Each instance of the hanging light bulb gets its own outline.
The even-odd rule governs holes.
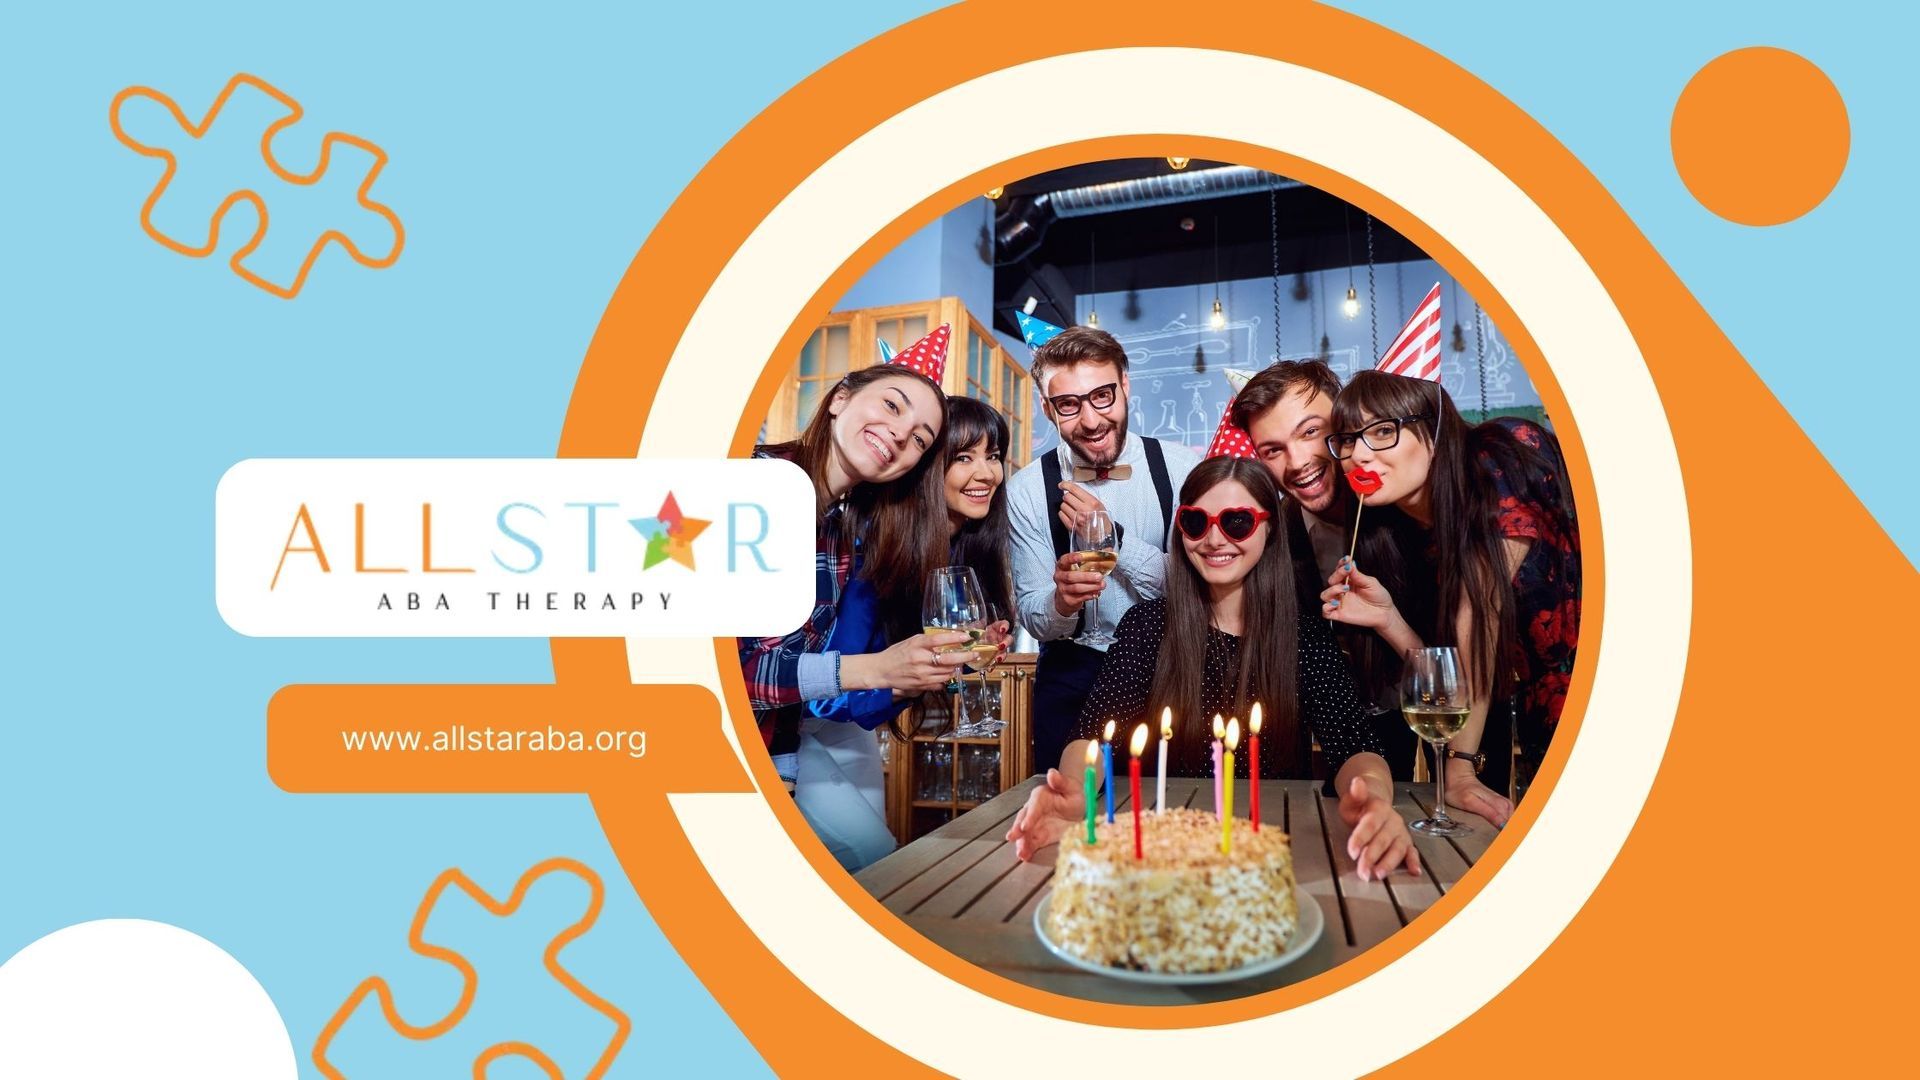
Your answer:
[[[1004,187],[1000,186],[994,186],[987,191],[986,196],[989,200],[997,201],[1004,193]]]
[[[1213,260],[1213,275],[1216,287],[1216,294],[1213,300],[1209,324],[1212,329],[1218,330],[1225,327],[1226,321],[1222,303],[1218,294],[1220,278],[1219,267],[1218,219],[1216,214],[1213,221],[1213,240],[1212,244]]]
[[[1090,249],[1089,266],[1089,315],[1086,323],[1088,327],[1097,329],[1099,325],[1097,310],[1097,234],[1089,234]]]
[[[1456,320],[1452,328],[1451,347],[1453,351],[1462,353],[1467,349],[1462,325]]]
[[[1356,290],[1351,283],[1342,304],[1343,315],[1350,319],[1356,318],[1360,310],[1360,304]]]
[[[1171,169],[1175,171],[1181,171],[1187,168],[1191,159],[1183,156],[1169,156],[1166,160]]]
[[[1323,362],[1329,361],[1330,356],[1330,341],[1329,336],[1323,333],[1320,340],[1319,356],[1317,357]]]
[[[1207,371],[1207,367],[1204,346],[1197,344],[1194,356],[1193,371],[1197,374],[1203,374]]]

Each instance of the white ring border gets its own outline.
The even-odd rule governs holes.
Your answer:
[[[1031,1013],[955,983],[896,946],[843,903],[802,857],[761,795],[674,795],[671,804],[714,881],[769,949],[828,1004],[900,1051],[953,1075],[1002,1073],[1011,1059],[1034,1071],[1085,1065],[1085,1036],[1137,1069],[1189,1069],[1195,1060],[1284,1060],[1301,1075],[1347,1075],[1377,1069],[1430,1041],[1491,1000],[1551,944],[1600,882],[1638,816],[1664,753],[1679,701],[1692,617],[1687,511],[1672,434],[1643,356],[1608,294],[1577,250],[1528,196],[1464,143],[1396,102],[1321,72],[1264,57],[1202,49],[1153,47],[1091,51],[1043,59],[978,77],[911,106],[855,140],[795,188],[742,243],[699,305],[666,369],[640,445],[640,456],[725,456],[732,428],[714,420],[743,410],[765,364],[816,288],[869,238],[947,184],[1023,154],[1088,138],[1174,132],[1265,145],[1320,164],[1365,184],[1450,240],[1521,317],[1560,384],[1583,439],[1605,525],[1605,636],[1582,729],[1555,788],[1525,840],[1474,900],[1412,951],[1359,983],[1282,1013],[1204,1029],[1105,1028]],[[710,641],[628,641],[635,682],[702,679],[725,701]],[[1030,109],[1032,101],[1071,100],[1073,108]],[[970,1029],[992,1037],[955,1038]]]

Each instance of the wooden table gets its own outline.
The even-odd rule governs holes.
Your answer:
[[[1344,848],[1349,831],[1339,817],[1336,800],[1321,798],[1315,781],[1264,781],[1261,786],[1263,827],[1279,823],[1292,837],[1296,877],[1302,890],[1320,904],[1327,921],[1324,935],[1306,956],[1263,978],[1198,987],[1166,988],[1126,982],[1081,971],[1054,958],[1036,938],[1031,916],[1046,897],[1057,847],[1043,848],[1031,863],[1019,862],[1003,835],[1039,778],[1034,776],[856,874],[856,880],[911,927],[962,958],[1014,981],[1077,998],[1127,1004],[1186,1004],[1247,996],[1311,977],[1367,950],[1403,927],[1449,890],[1484,851],[1498,831],[1480,817],[1453,809],[1452,816],[1475,828],[1473,835],[1448,841],[1414,837],[1422,859],[1422,877],[1397,872],[1387,882],[1362,882]],[[1429,815],[1432,803],[1432,785],[1398,784],[1395,805],[1410,821]],[[1210,806],[1212,781],[1169,778],[1169,805]],[[1239,784],[1233,800],[1237,817],[1249,814],[1248,784]],[[1116,795],[1116,821],[1129,812],[1124,787]]]

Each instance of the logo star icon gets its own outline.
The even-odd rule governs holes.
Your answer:
[[[629,519],[629,523],[647,542],[642,569],[649,569],[669,559],[681,563],[691,570],[695,568],[691,543],[712,523],[708,520],[688,517],[681,511],[673,494],[669,492],[655,517]]]

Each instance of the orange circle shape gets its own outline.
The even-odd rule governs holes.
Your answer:
[[[735,252],[795,186],[867,130],[962,82],[1063,52],[1152,46],[1241,51],[1313,69],[1386,97],[1462,140],[1528,194],[1585,258],[1639,341],[1689,476],[1686,519],[1674,521],[1673,544],[1698,556],[1685,689],[1658,779],[1614,865],[1558,939],[1487,1005],[1385,1072],[1417,1078],[1487,1071],[1488,1063],[1527,1062],[1572,1075],[1615,1074],[1656,1046],[1668,1071],[1852,1068],[1906,1059],[1901,999],[1887,973],[1920,967],[1912,934],[1900,933],[1899,889],[1824,895],[1803,865],[1881,867],[1887,859],[1879,833],[1849,825],[1905,812],[1899,785],[1865,785],[1843,810],[1806,794],[1762,831],[1727,826],[1776,763],[1774,741],[1724,738],[1750,718],[1751,644],[1782,626],[1821,625],[1825,567],[1753,544],[1754,508],[1786,488],[1832,532],[1827,541],[1896,595],[1890,611],[1920,606],[1920,578],[1618,204],[1569,151],[1513,103],[1440,55],[1361,18],[1318,3],[1222,0],[1196,21],[1142,0],[1068,5],[1072,38],[1013,32],[1033,11],[1015,0],[984,0],[942,8],[851,50],[772,104],[719,150],[660,220],[615,290],[581,367],[558,444],[560,457],[631,457],[687,322]],[[929,1070],[828,1004],[775,955],[716,884],[668,798],[658,790],[598,787],[588,793],[623,869],[682,958],[781,1076],[918,1075]],[[785,799],[773,807],[829,886],[913,958],[972,990],[1086,1026],[1091,1071],[1111,1064],[1098,1053],[1112,1028],[1213,1026],[1301,1006],[1371,975],[1472,900],[1543,808],[1537,789],[1468,883],[1391,942],[1298,986],[1235,1001],[1155,1010],[1078,1001],[1008,982],[957,959],[899,924],[828,859]],[[789,356],[849,283],[910,233],[1001,178],[1101,156],[1159,156],[1179,133],[1152,132],[1090,145],[1056,147],[954,179],[903,220],[870,239],[799,315],[776,355]],[[1436,257],[1515,339],[1520,358],[1544,355],[1493,284],[1430,227],[1355,182],[1275,149],[1212,144],[1213,153],[1285,169],[1375,213]],[[553,639],[555,683],[624,692],[635,679],[624,642],[610,639]],[[1795,638],[1796,661],[1815,670],[1892,670],[1912,636],[1813,634]],[[1581,439],[1570,424],[1563,434],[1583,533],[1600,515]],[[1754,1039],[1753,1017],[1777,1010],[1781,978],[1845,990],[1797,997],[1796,1020]],[[1564,724],[1581,721],[1598,664],[1599,629],[1588,622]],[[1861,912],[1859,933],[1782,953],[1783,933],[1825,933],[1831,912]],[[1723,434],[1727,416],[1739,417],[1752,443],[1775,448],[1768,471],[1745,468]],[[728,640],[714,651],[736,724],[748,709]],[[1550,370],[1529,364],[1552,416],[1573,415]],[[1572,752],[1563,730],[1542,773],[1550,784]],[[745,415],[763,414],[779,372],[769,370]],[[996,1033],[944,1024],[951,1039],[993,1039]],[[872,990],[914,1010],[897,987],[876,979]],[[1791,887],[1785,910],[1753,888]],[[1288,1061],[1288,1047],[1276,1046],[1267,1071]],[[1801,920],[1783,932],[1782,910]]]
[[[1820,68],[1797,54],[1777,48],[1755,47],[1726,52],[1703,67],[1685,86],[1674,108],[1670,137],[1675,166],[1685,186],[1703,206],[1729,221],[1754,226],[1777,225],[1796,219],[1819,205],[1838,183],[1849,156],[1850,128],[1845,104],[1835,85]]]

